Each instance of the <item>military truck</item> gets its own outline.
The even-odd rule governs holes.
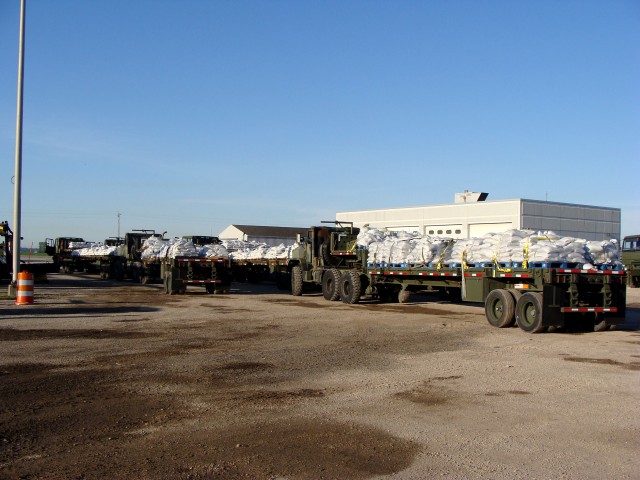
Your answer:
[[[635,235],[625,236],[623,239],[621,253],[621,260],[627,271],[627,285],[633,288],[638,288],[640,285],[640,234]]]
[[[171,295],[178,294],[184,294],[189,285],[204,286],[207,292],[213,294],[228,293],[232,278],[229,259],[227,255],[211,257],[204,257],[194,253],[193,255],[165,256],[161,261],[161,276],[164,286],[164,292]],[[182,236],[183,239],[193,243],[194,247],[203,247],[207,245],[220,245],[221,241],[217,237],[205,236]]]
[[[524,332],[539,333],[547,331],[550,327],[561,328],[570,323],[590,324],[596,332],[624,322],[626,310],[626,270],[610,265],[585,266],[563,262],[513,263],[488,262],[468,265],[463,257],[458,263],[443,265],[439,262],[415,264],[368,263],[368,248],[356,247],[357,229],[313,227],[296,254],[299,259],[291,269],[292,294],[300,295],[307,284],[321,284],[324,298],[328,300],[340,299],[347,304],[358,304],[364,296],[384,302],[395,301],[406,302],[414,293],[426,291],[439,292],[442,297],[455,301],[484,303],[486,317],[491,326],[503,328],[517,324]]]
[[[361,257],[356,250],[356,242],[359,229],[353,227],[353,223],[330,221],[324,221],[320,223],[335,225],[331,227],[325,226],[313,226],[308,231],[306,237],[299,236],[296,248],[291,252],[291,256],[287,263],[286,270],[289,274],[292,294],[296,296],[302,295],[304,290],[320,287],[325,299],[332,301],[340,300],[339,286],[343,273],[351,271],[362,271],[366,263],[363,265]]]
[[[73,249],[70,245],[73,243],[85,243],[84,239],[80,237],[58,237],[54,239],[50,238],[46,238],[45,253],[51,256],[53,260],[54,267],[57,271],[61,270],[65,273],[71,273],[75,271],[83,271],[84,268],[81,261],[77,257],[73,255]]]
[[[142,258],[142,249],[144,241],[151,237],[156,237],[163,238],[164,234],[157,234],[155,230],[143,229],[135,229],[125,234],[122,250],[123,255],[126,260],[126,267],[125,272],[127,277],[135,283],[149,284],[161,280],[161,259],[154,257]]]

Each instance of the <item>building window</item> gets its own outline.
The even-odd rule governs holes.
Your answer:
[[[452,232],[452,230],[446,230],[447,235],[448,234],[451,234]]]
[[[429,230],[429,234],[432,235],[436,232],[433,230]]]
[[[443,230],[438,230],[437,233],[439,234],[443,234]]]
[[[460,229],[456,229],[455,232],[457,234],[461,234],[461,230]]]

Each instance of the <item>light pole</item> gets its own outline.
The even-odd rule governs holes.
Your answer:
[[[17,292],[17,284],[18,274],[20,270],[20,250],[21,228],[21,192],[22,170],[22,134],[23,92],[24,54],[25,32],[25,20],[26,0],[21,0],[19,40],[18,79],[16,126],[15,165],[14,208],[14,222],[13,229],[14,233],[12,250],[13,254],[12,279],[9,289],[9,296],[15,296]]]
[[[120,221],[121,213],[119,212],[117,212],[117,238],[119,241],[120,237]]]

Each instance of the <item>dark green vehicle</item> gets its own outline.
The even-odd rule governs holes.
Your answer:
[[[298,247],[292,251],[287,268],[291,278],[291,286],[292,294],[298,296],[302,294],[303,290],[315,287],[321,287],[324,298],[331,301],[335,301],[341,299],[340,290],[341,280],[344,274],[360,282],[358,289],[366,287],[366,276],[362,275],[364,266],[366,266],[366,256],[355,248],[359,230],[349,223],[331,222],[321,222],[335,224],[331,227],[323,226],[310,227],[306,236],[298,238]]]
[[[624,237],[622,245],[621,260],[627,271],[627,285],[633,288],[637,288],[640,284],[640,234],[636,235],[632,235]]]
[[[464,262],[447,266],[438,264],[418,265],[367,264],[368,250],[355,248],[358,229],[335,227],[312,227],[296,255],[292,254],[291,282],[293,295],[301,295],[304,286],[310,284],[321,285],[324,297],[328,300],[340,299],[347,304],[358,304],[364,296],[384,302],[391,301],[406,302],[412,294],[423,291],[438,291],[443,298],[453,301],[484,303],[486,319],[493,326],[501,328],[517,325],[524,331],[531,333],[545,332],[551,327],[561,328],[570,323],[591,325],[596,332],[624,322],[626,311],[626,270],[613,269],[608,264],[586,269],[579,264],[532,266],[525,262],[507,266],[496,263],[468,265]]]

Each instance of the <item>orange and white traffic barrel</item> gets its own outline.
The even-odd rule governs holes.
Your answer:
[[[33,275],[28,272],[18,272],[17,288],[16,305],[26,305],[33,304],[34,300],[33,292],[34,288],[34,282]]]

